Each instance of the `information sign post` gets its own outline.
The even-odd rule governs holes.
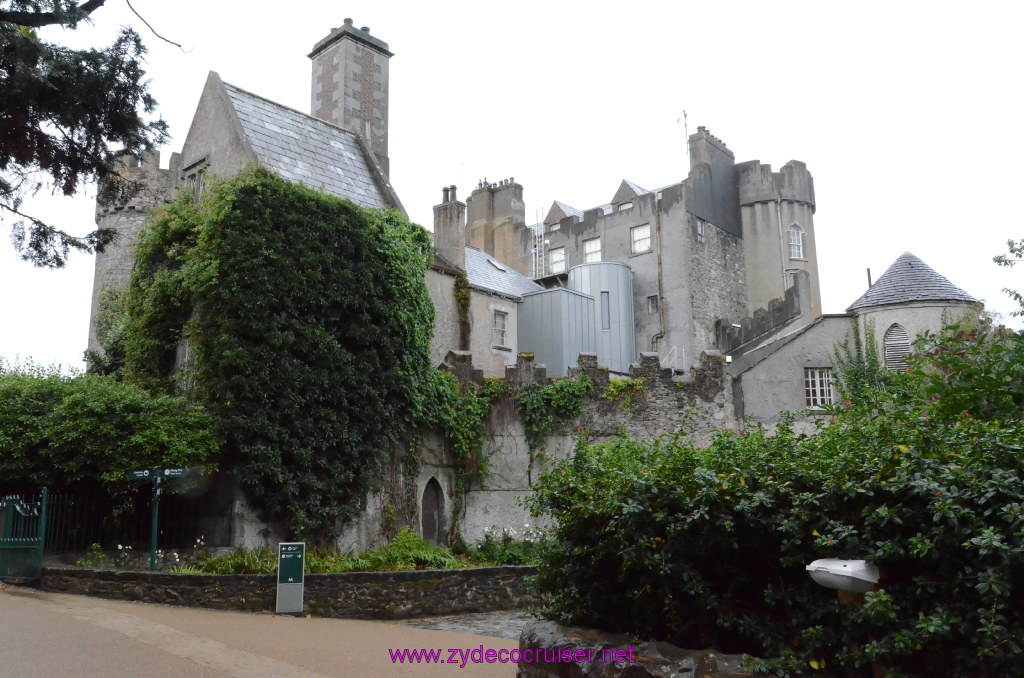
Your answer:
[[[294,543],[279,543],[278,564],[278,576],[276,614],[282,614],[302,615],[303,610],[303,598],[305,551],[305,542],[296,542]]]
[[[177,479],[184,478],[188,471],[187,467],[181,468],[157,468],[132,471],[126,473],[126,480],[145,481],[153,481],[154,493],[152,505],[151,526],[150,562],[150,571],[156,571],[156,563],[159,501],[161,493],[160,483],[164,478]]]

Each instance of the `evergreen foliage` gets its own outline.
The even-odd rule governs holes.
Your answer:
[[[119,157],[149,153],[166,139],[166,124],[161,120],[146,120],[157,104],[148,92],[141,61],[146,51],[139,36],[130,27],[123,28],[114,43],[104,49],[74,50],[39,39],[34,28],[53,25],[73,29],[103,4],[105,0],[0,0],[0,143],[0,215],[6,212],[14,217],[12,239],[22,258],[39,266],[59,268],[65,265],[70,248],[88,252],[102,249],[114,234],[108,230],[98,230],[78,238],[23,212],[22,201],[40,189],[41,181],[52,181],[53,191],[72,196],[86,182],[99,180],[101,201],[122,205],[141,188],[118,173]]]
[[[951,327],[919,341],[907,374],[895,375],[892,389],[864,388],[860,398],[834,411],[835,422],[808,437],[784,422],[771,437],[759,429],[717,436],[708,449],[698,449],[679,435],[642,443],[623,438],[604,445],[580,445],[575,456],[544,473],[531,509],[555,520],[554,538],[545,546],[537,585],[549,599],[547,614],[558,620],[674,641],[683,646],[747,652],[764,658],[758,670],[776,675],[859,675],[881,665],[889,676],[999,677],[1017,674],[1024,651],[1024,509],[1024,334],[975,325]],[[857,609],[839,604],[835,592],[812,583],[804,567],[825,557],[865,559],[880,566],[882,581]]]
[[[430,255],[430,235],[395,211],[375,211],[289,183],[259,168],[214,186],[200,205],[183,195],[154,218],[140,236],[125,317],[117,334],[123,344],[125,379],[159,389],[182,388],[209,410],[226,445],[221,467],[234,472],[254,505],[261,508],[266,519],[280,522],[290,535],[324,543],[364,506],[368,491],[380,486],[384,461],[401,438],[409,436],[431,388],[429,349],[434,312],[423,277]]]
[[[35,368],[16,369],[0,364],[0,475],[6,487],[92,488],[101,485],[111,487],[125,484],[125,472],[159,466],[204,468],[210,470],[219,446],[210,421],[201,408],[188,404],[180,397],[153,395],[138,387],[116,382],[113,378],[94,375],[65,376],[51,370]]]

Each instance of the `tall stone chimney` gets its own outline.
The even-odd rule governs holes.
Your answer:
[[[313,116],[357,133],[362,136],[371,149],[385,174],[389,174],[388,142],[389,60],[392,55],[386,43],[370,35],[369,27],[355,28],[351,18],[346,18],[342,27],[332,29],[329,35],[318,42],[308,56],[312,61],[311,112]]]
[[[465,226],[466,204],[458,201],[456,197],[456,185],[442,188],[443,202],[433,208],[434,216],[433,236],[435,249],[440,256],[460,269],[465,271],[465,251],[466,241]]]
[[[511,178],[496,182],[480,181],[467,200],[467,238],[466,243],[491,255],[526,276],[531,276],[532,233],[525,223],[525,203],[523,199],[523,187]]]

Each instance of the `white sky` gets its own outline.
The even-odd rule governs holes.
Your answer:
[[[309,111],[310,48],[348,16],[388,44],[395,55],[390,62],[390,150],[392,183],[413,219],[429,228],[444,185],[457,184],[463,201],[479,180],[513,177],[524,186],[528,222],[544,215],[554,198],[583,210],[609,201],[623,177],[649,189],[680,181],[688,171],[681,111],[686,110],[691,134],[702,124],[734,150],[738,162],[757,158],[777,169],[790,159],[804,160],[815,179],[817,252],[824,312],[841,312],[867,288],[866,267],[876,280],[903,251],[911,251],[954,283],[1004,315],[1015,308],[1000,288],[1024,288],[1024,268],[998,269],[990,258],[1006,251],[1006,239],[1024,237],[1024,227],[1012,207],[1024,181],[1024,134],[1021,80],[1024,44],[1019,35],[1024,6],[1008,2],[667,2],[391,2],[383,1],[259,3],[224,0],[134,0],[133,5],[159,33],[190,48],[188,54],[160,41],[130,13],[123,0],[109,0],[89,25],[72,32],[48,30],[43,37],[70,45],[109,43],[114,27],[134,24],[149,48],[147,72],[172,138],[163,155],[181,147],[208,71],[217,70],[225,81],[305,112]],[[78,254],[64,271],[38,270],[18,260],[4,238],[0,242],[0,356],[79,366],[87,337],[94,257]],[[26,205],[80,235],[92,230],[94,190],[70,199],[35,201]]]

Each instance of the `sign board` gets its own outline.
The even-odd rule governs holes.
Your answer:
[[[305,542],[296,542],[294,543],[280,543],[278,555],[278,580],[276,613],[281,614],[290,614],[301,615],[303,610],[303,588],[305,557]]]
[[[182,478],[187,474],[188,470],[185,466],[180,468],[158,468],[130,471],[125,474],[126,479],[131,480],[155,480],[158,478]]]

